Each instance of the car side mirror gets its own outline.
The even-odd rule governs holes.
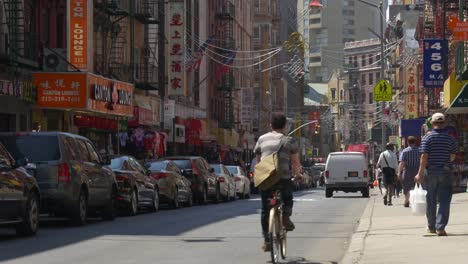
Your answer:
[[[110,165],[111,163],[111,159],[109,155],[101,155],[101,165]]]
[[[15,166],[18,167],[26,167],[28,165],[29,161],[27,158],[22,158],[15,161]]]

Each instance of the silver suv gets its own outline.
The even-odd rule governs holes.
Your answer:
[[[85,225],[89,210],[99,211],[105,220],[113,220],[116,215],[116,208],[117,186],[114,173],[106,165],[110,164],[110,159],[100,157],[92,143],[89,139],[73,134],[58,132],[30,132],[25,133],[0,133],[0,141],[12,155],[15,160],[26,159],[35,165],[35,174],[41,194],[41,211],[61,217],[69,217],[75,225]]]

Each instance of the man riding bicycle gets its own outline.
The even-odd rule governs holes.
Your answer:
[[[287,133],[286,129],[287,119],[285,115],[281,113],[272,113],[271,126],[272,131],[261,136],[258,140],[254,149],[256,155],[257,163],[263,158],[275,153],[279,148],[280,144],[284,143],[278,155],[279,159],[279,171],[281,174],[281,178],[277,185],[281,187],[282,198],[283,202],[283,222],[284,228],[288,231],[292,231],[295,227],[290,218],[293,206],[293,191],[294,187],[291,180],[293,175],[300,176],[301,168],[299,156],[299,147],[297,142],[294,138],[284,135]],[[261,223],[264,240],[264,244],[262,248],[265,252],[271,251],[271,247],[269,241],[268,227],[269,215],[269,199],[272,195],[272,191],[275,187],[269,190],[261,191],[262,210],[261,213]],[[292,174],[289,168],[292,167]]]

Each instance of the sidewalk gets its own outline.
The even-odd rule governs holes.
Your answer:
[[[381,263],[385,264],[402,263],[419,263],[423,264],[436,263],[452,264],[461,263],[468,263],[468,193],[460,193],[453,196],[449,223],[446,229],[449,237],[440,237],[426,233],[426,216],[412,216],[410,208],[403,207],[404,198],[401,196],[393,201],[393,206],[384,206],[382,197],[377,189],[374,189],[369,202],[361,218],[360,223],[352,238],[349,249],[340,263],[347,264],[358,264]]]

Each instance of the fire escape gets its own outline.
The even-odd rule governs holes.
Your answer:
[[[3,0],[3,6],[6,18],[5,19],[7,32],[1,36],[2,45],[5,45],[4,50],[6,50],[7,58],[10,65],[18,66],[19,64],[38,68],[39,66],[37,62],[36,38],[32,31],[32,27],[34,19],[35,2],[30,0]]]
[[[157,24],[159,23],[158,16],[158,0],[140,0],[136,1],[135,12],[135,18],[144,25],[144,48],[136,55],[135,84],[137,88],[148,90],[153,90],[157,89],[158,81],[158,63],[157,56],[158,34],[158,28]]]
[[[133,74],[131,66],[127,57],[129,18],[130,14],[129,11],[128,0],[99,0],[95,3],[95,7],[102,13],[102,16],[106,16],[106,25],[103,29],[103,38],[105,39],[100,51],[101,55],[96,57],[96,70],[102,74],[123,81],[132,81]],[[106,42],[110,40],[110,44]]]
[[[232,69],[230,67],[226,73],[221,77],[217,87],[218,92],[222,93],[223,103],[223,107],[221,119],[219,125],[221,128],[232,129],[235,124],[233,104],[233,92],[235,85],[235,81]],[[234,31],[235,7],[231,2],[227,2],[225,6],[218,12],[217,17],[221,20],[223,25],[222,32],[222,38],[220,38],[220,45],[223,49],[217,51],[225,57],[232,56],[232,51],[235,50]],[[221,61],[225,61],[223,57]]]

